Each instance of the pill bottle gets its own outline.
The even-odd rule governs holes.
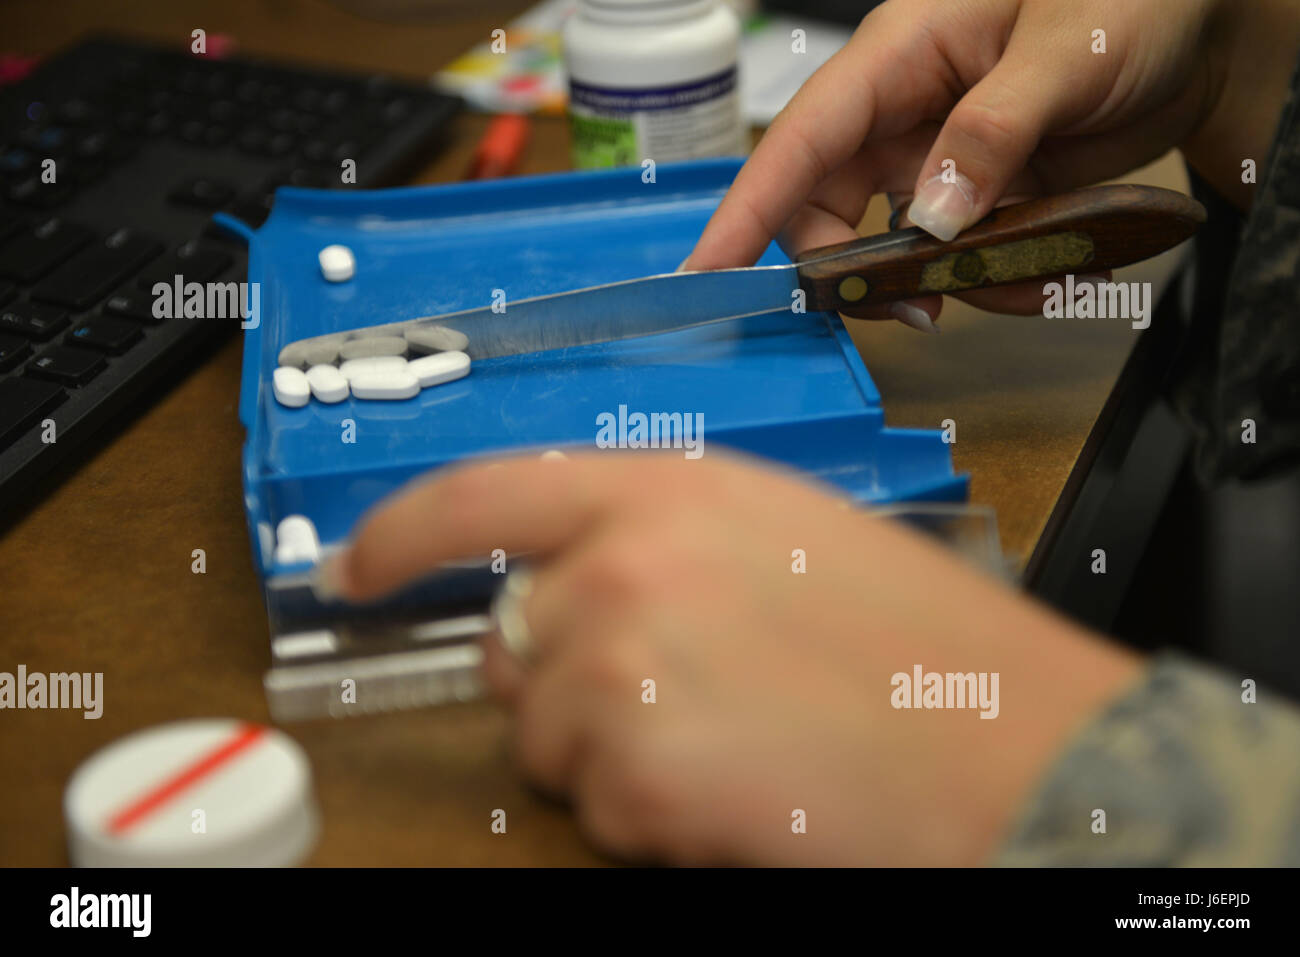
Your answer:
[[[748,131],[743,122],[737,78],[740,29],[735,13],[717,0],[581,0],[564,27],[563,44],[569,87],[569,120],[574,168],[585,169],[669,162],[696,158],[739,155],[747,151]]]

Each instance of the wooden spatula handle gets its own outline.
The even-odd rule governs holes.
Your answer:
[[[1116,185],[1090,188],[1000,208],[946,244],[915,228],[814,249],[798,257],[800,286],[806,294],[808,311],[837,311],[851,314],[862,307],[935,293],[949,293],[1068,274],[1096,273],[1146,259],[1188,238],[1206,218],[1203,206],[1179,192],[1138,185]]]

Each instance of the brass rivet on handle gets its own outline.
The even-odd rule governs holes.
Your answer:
[[[860,300],[867,294],[869,287],[867,282],[859,276],[850,276],[843,279],[838,286],[839,297],[845,302],[856,302]]]

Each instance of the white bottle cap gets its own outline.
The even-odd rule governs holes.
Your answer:
[[[309,765],[304,751],[285,734],[268,727],[230,719],[206,719],[175,722],[134,733],[98,751],[76,769],[65,791],[64,806],[71,862],[80,867],[179,866],[289,866],[303,861],[314,845],[319,828]]]

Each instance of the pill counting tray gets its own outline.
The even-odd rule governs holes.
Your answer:
[[[364,510],[420,472],[461,459],[512,450],[593,449],[601,412],[702,414],[704,453],[727,446],[790,465],[842,488],[864,503],[964,500],[967,479],[953,474],[948,449],[937,432],[885,428],[879,395],[839,318],[829,314],[776,314],[634,340],[477,361],[467,377],[395,403],[357,400],[287,409],[275,402],[269,386],[280,348],[292,341],[314,335],[483,305],[500,289],[509,300],[673,270],[685,256],[740,166],[738,159],[659,165],[653,183],[643,182],[641,168],[354,193],[281,189],[267,222],[255,232],[222,218],[249,243],[249,281],[261,284],[258,326],[246,330],[239,413],[247,432],[243,461],[246,505],[256,560],[263,575],[273,574],[273,529],[287,514],[307,515],[325,544],[341,541]],[[337,243],[350,247],[356,258],[356,277],[342,284],[324,281],[316,256],[321,248]],[[760,261],[766,265],[788,261],[774,244]]]

